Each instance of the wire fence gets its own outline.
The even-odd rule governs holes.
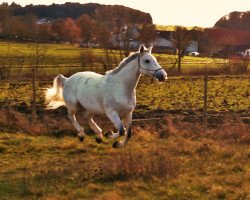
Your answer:
[[[144,77],[139,84],[138,91],[138,106],[137,112],[139,113],[138,118],[133,121],[150,120],[158,120],[162,118],[161,114],[143,117],[143,113],[152,111],[163,110],[178,110],[189,111],[187,112],[182,112],[192,116],[202,116],[205,128],[207,125],[207,117],[213,115],[220,115],[220,111],[233,111],[236,113],[245,113],[241,116],[249,119],[249,112],[250,104],[249,100],[250,96],[250,76],[206,76],[178,77],[171,77],[163,84],[156,86],[156,83],[152,83],[152,80]],[[18,79],[0,80],[0,88],[1,92],[0,97],[0,105],[6,108],[17,105],[24,105],[30,107],[31,113],[34,108],[36,113],[37,107],[44,108],[44,92],[46,88],[52,85],[53,79],[51,78],[40,78],[35,80],[35,90],[32,85],[33,79],[25,77],[19,77]],[[215,104],[221,104],[216,107]],[[36,118],[35,114],[32,118]]]

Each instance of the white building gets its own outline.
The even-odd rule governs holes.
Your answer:
[[[244,57],[250,57],[250,47],[248,50],[247,48],[244,52],[243,50],[243,53],[242,53]]]

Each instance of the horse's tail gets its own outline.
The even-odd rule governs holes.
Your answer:
[[[60,74],[54,79],[53,83],[53,87],[47,89],[45,93],[45,95],[46,105],[47,109],[55,109],[59,107],[60,106],[65,105],[63,98],[62,92],[67,78]]]

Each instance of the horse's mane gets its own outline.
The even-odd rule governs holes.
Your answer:
[[[114,69],[106,72],[106,74],[115,74],[117,73],[122,69],[129,63],[134,60],[134,59],[138,57],[139,53],[140,52],[135,52],[137,53],[132,53],[131,55],[126,58],[124,58],[118,66],[119,67],[117,67]]]

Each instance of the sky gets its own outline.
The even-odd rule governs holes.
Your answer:
[[[136,9],[145,12],[150,13],[153,19],[153,24],[166,25],[173,25],[192,26],[207,27],[211,27],[215,24],[217,20],[233,11],[250,11],[250,0],[91,0],[78,0],[73,1],[69,0],[5,0],[0,0],[0,2],[7,2],[10,4],[14,1],[14,2],[23,6],[30,4],[36,5],[39,4],[44,4],[48,5],[54,3],[58,4],[62,4],[66,2],[70,2],[89,3],[91,2],[110,5],[122,5]]]

